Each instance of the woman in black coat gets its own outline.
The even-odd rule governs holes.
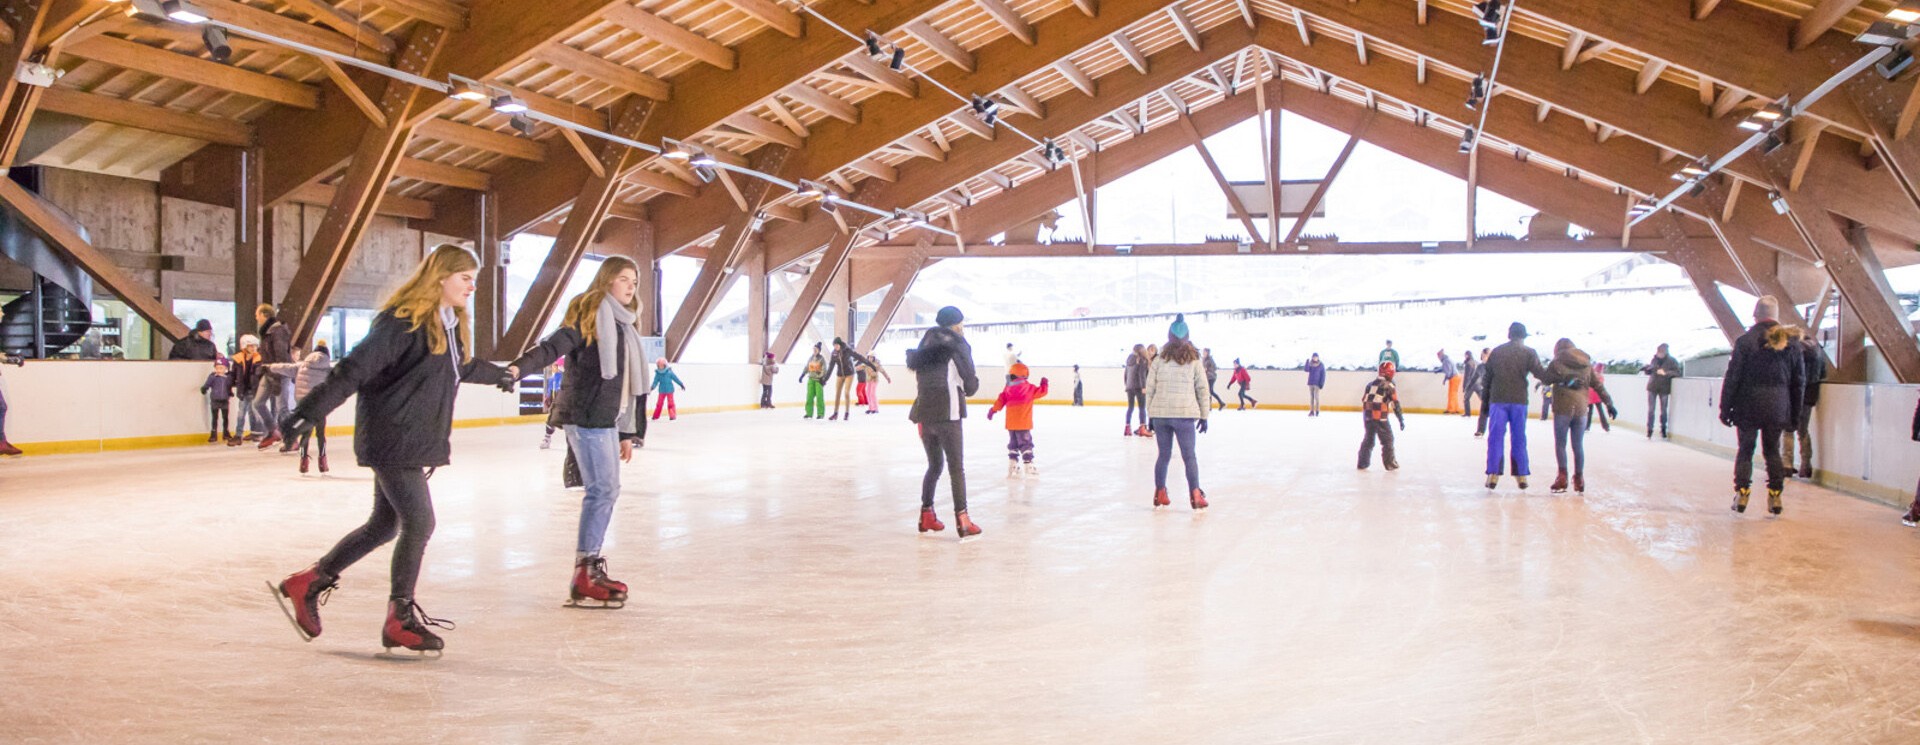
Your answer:
[[[1738,439],[1734,477],[1736,496],[1732,511],[1744,512],[1750,495],[1756,439],[1766,459],[1770,515],[1782,513],[1782,492],[1788,472],[1780,451],[1782,433],[1793,432],[1805,410],[1802,406],[1805,384],[1798,329],[1780,325],[1777,320],[1777,301],[1771,296],[1763,296],[1755,308],[1755,324],[1736,341],[1720,394],[1720,420],[1726,426],[1737,427]]]
[[[1920,526],[1920,486],[1917,486],[1914,500],[1909,509],[1902,519],[1903,524],[1909,527]],[[1911,439],[1920,443],[1920,405],[1917,405],[1912,424]]]
[[[399,537],[393,553],[389,610],[381,635],[382,647],[438,652],[445,643],[426,626],[452,628],[452,624],[427,616],[413,598],[425,546],[436,524],[427,481],[430,470],[450,464],[450,435],[458,383],[482,383],[509,390],[512,382],[498,366],[472,357],[467,302],[474,291],[478,262],[472,254],[457,246],[440,245],[385,304],[365,339],[334,367],[328,379],[302,399],[282,424],[282,438],[294,442],[347,399],[358,394],[354,445],[358,463],[374,471],[375,497],[372,516],[312,566],[270,587],[302,638],[310,641],[322,632],[318,607],[344,570],[380,546]]]

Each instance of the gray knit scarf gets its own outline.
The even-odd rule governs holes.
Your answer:
[[[603,380],[612,380],[619,374],[621,367],[621,356],[625,356],[625,368],[628,374],[621,380],[621,407],[617,422],[621,432],[634,432],[634,407],[641,388],[637,382],[645,374],[646,368],[637,324],[637,313],[620,304],[610,296],[605,296],[596,312],[596,338]]]

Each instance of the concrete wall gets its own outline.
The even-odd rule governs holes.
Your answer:
[[[193,445],[205,441],[208,422],[205,400],[197,391],[211,370],[211,363],[154,361],[49,361],[29,361],[25,367],[0,369],[0,389],[10,405],[5,428],[11,441],[36,454]],[[681,414],[753,408],[759,400],[759,367],[741,364],[677,365],[676,370],[689,387],[675,396]],[[464,385],[456,399],[456,424],[476,426],[540,420],[518,414],[517,396],[484,386]],[[776,401],[796,406],[805,393],[795,371],[776,382]],[[329,432],[351,433],[355,402],[351,399],[329,417]]]

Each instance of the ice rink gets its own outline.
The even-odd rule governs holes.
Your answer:
[[[613,576],[635,588],[624,611],[564,609],[580,495],[559,487],[561,449],[539,450],[537,425],[456,430],[453,465],[432,478],[440,525],[428,549],[418,600],[430,615],[456,620],[443,660],[376,659],[390,553],[383,548],[349,571],[324,611],[326,634],[308,644],[296,637],[262,583],[306,566],[367,515],[372,487],[345,438],[335,440],[333,477],[299,476],[293,458],[215,446],[0,461],[0,742],[40,742],[1246,742],[1920,742],[1920,534],[1899,525],[1897,509],[1796,482],[1782,518],[1731,514],[1729,461],[1622,430],[1590,435],[1589,494],[1551,496],[1551,427],[1533,422],[1534,489],[1480,487],[1484,447],[1462,417],[1410,416],[1397,472],[1354,471],[1358,413],[1221,412],[1201,442],[1202,477],[1214,507],[1197,516],[1186,507],[1176,459],[1173,509],[1150,509],[1152,443],[1120,436],[1120,408],[1038,408],[1039,478],[1007,480],[1001,423],[970,419],[967,461],[980,539],[957,543],[944,482],[936,502],[950,530],[935,539],[914,533],[923,453],[901,406],[848,422],[802,422],[798,407],[660,421],[631,465],[607,550]]]

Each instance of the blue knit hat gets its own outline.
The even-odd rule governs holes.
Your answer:
[[[936,322],[939,326],[946,327],[952,327],[964,321],[964,315],[957,307],[951,306],[946,306],[938,311],[936,317]]]
[[[1169,329],[1169,336],[1185,340],[1189,337],[1189,329],[1184,319],[1184,314],[1177,314],[1176,318]]]

